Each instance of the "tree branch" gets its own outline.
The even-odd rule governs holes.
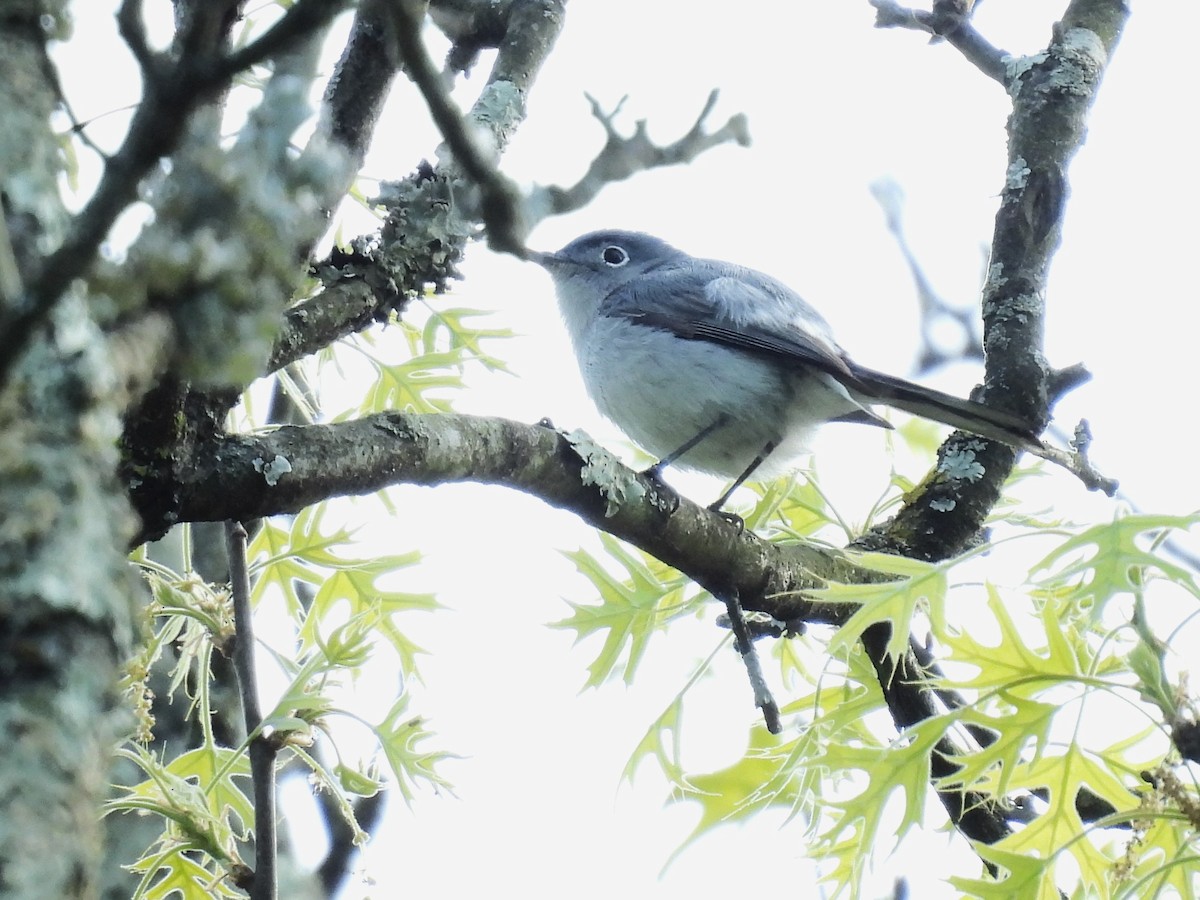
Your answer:
[[[743,147],[749,146],[750,138],[747,119],[743,114],[736,114],[715,132],[706,132],[705,124],[717,101],[719,93],[715,88],[710,93],[702,110],[689,132],[671,144],[664,147],[656,146],[648,137],[645,120],[637,120],[633,136],[625,138],[616,130],[614,122],[623,104],[623,99],[611,113],[605,113],[596,99],[588,96],[593,115],[603,126],[607,136],[606,144],[580,180],[572,187],[544,186],[535,187],[528,202],[531,218],[535,221],[581,208],[590,202],[606,184],[625,180],[635,173],[659,167],[689,162],[708,149],[731,142]]]
[[[926,670],[912,649],[897,659],[888,656],[886,648],[892,633],[891,624],[880,622],[866,629],[862,637],[863,646],[875,669],[889,711],[898,730],[902,731],[941,713],[935,701],[936,693],[928,686]],[[991,844],[1010,834],[1011,828],[1002,810],[998,809],[985,794],[953,787],[937,790],[939,798],[955,826],[970,839]],[[935,786],[943,779],[952,779],[960,767],[953,759],[964,755],[964,750],[944,734],[934,746],[930,760],[930,780]],[[990,871],[995,874],[993,865],[985,861]]]
[[[1056,379],[1042,354],[1045,291],[1050,262],[1060,240],[1065,203],[1067,166],[1084,139],[1087,114],[1120,29],[1110,17],[1128,14],[1120,0],[1090,0],[1072,4],[1068,18],[1077,7],[1106,9],[1111,15],[1101,27],[1108,36],[1078,27],[1059,27],[1046,52],[1014,63],[1013,108],[1009,121],[1009,163],[993,236],[991,259],[982,299],[986,376],[979,399],[1034,421],[1047,421],[1053,386],[1060,389],[1076,381]],[[938,465],[892,521],[878,527],[857,542],[859,546],[924,559],[943,559],[966,550],[993,506],[1016,458],[1009,448],[955,434],[941,449]]]
[[[498,48],[509,32],[508,21],[514,0],[492,0],[482,3],[471,0],[429,0],[429,14],[434,23],[452,43],[445,65],[448,74],[462,73],[467,74],[474,65],[482,48]]]
[[[379,116],[399,66],[399,60],[395,53],[395,40],[390,28],[390,17],[384,14],[381,0],[364,0],[359,7],[347,43],[329,80],[322,100],[319,131],[326,139],[346,150],[354,162],[353,170],[357,172],[361,168]],[[331,206],[344,195],[344,190],[337,193],[325,206]]]
[[[503,419],[447,414],[433,415],[389,412],[343,423],[287,427],[256,435],[214,435],[202,440],[192,458],[176,461],[172,498],[153,489],[133,498],[144,525],[138,543],[160,533],[176,521],[215,521],[292,513],[333,496],[367,494],[394,484],[433,485],[466,481],[511,487],[531,494],[641,548],[681,570],[717,596],[733,588],[745,609],[765,611],[779,620],[839,623],[848,619],[847,605],[815,603],[801,594],[828,581],[876,583],[886,576],[859,568],[842,553],[803,545],[775,545],[734,526],[727,519],[684,498],[659,494],[654,483],[631,471],[581,433],[569,437],[543,425],[527,425]]]
[[[1009,156],[1005,186],[995,224],[990,265],[982,299],[986,377],[980,399],[1023,415],[1028,421],[1046,421],[1054,393],[1075,385],[1087,374],[1079,367],[1053,372],[1042,356],[1045,287],[1050,262],[1061,237],[1068,163],[1085,138],[1087,113],[1097,93],[1101,77],[1129,11],[1121,0],[1074,0],[1045,53],[1028,59],[1004,62],[1013,106],[1008,124]],[[957,433],[941,447],[937,467],[893,519],[853,542],[852,546],[929,560],[942,560],[962,552],[977,535],[1016,459],[1013,450],[990,442],[972,441]],[[913,650],[895,661],[885,655],[891,627],[883,622],[864,632],[863,643],[876,667],[896,727],[905,728],[938,714],[933,691]],[[939,796],[959,831],[974,840],[992,844],[1011,831],[1004,811],[990,807],[968,791],[940,790]],[[1090,436],[1085,429],[1077,433],[1074,456],[1061,460],[1082,477],[1115,490],[1086,461]],[[952,779],[957,769],[952,758],[962,752],[944,736],[930,759],[933,780]],[[970,7],[960,5],[960,34]],[[878,8],[896,9],[893,4],[870,0]],[[987,67],[972,59],[994,77],[994,60]]]
[[[971,24],[970,19],[976,0],[935,0],[931,12],[901,6],[894,0],[867,0],[877,11],[876,28],[896,27],[922,31],[944,39],[962,53],[973,65],[990,78],[1007,87],[1008,76],[1006,62],[1008,54],[990,44]]]
[[[438,287],[454,274],[452,269],[474,224],[472,209],[461,209],[463,194],[439,188],[451,176],[426,166],[405,181],[383,187],[381,201],[403,213],[403,230],[386,224],[379,239],[367,236],[353,240],[349,251],[338,249],[316,267],[326,289],[288,310],[267,369],[270,373],[351,333],[358,332],[403,306],[407,294],[431,283]],[[713,91],[695,125],[687,134],[664,148],[649,142],[643,121],[631,138],[621,138],[611,123],[616,114],[606,115],[593,100],[593,110],[610,135],[607,143],[582,180],[570,189],[538,187],[525,203],[520,217],[529,226],[548,216],[568,212],[588,203],[606,184],[650,168],[687,162],[711,147],[732,141],[744,146],[750,142],[744,115],[736,115],[714,133],[703,128],[718,96]],[[503,15],[509,32],[501,38],[489,32],[488,40],[501,47],[488,82],[510,84],[525,96],[562,22],[559,0],[513,0],[489,7],[489,16]],[[511,133],[524,108],[506,118],[490,115],[483,96],[467,119],[483,117],[501,141]],[[448,201],[453,204],[452,231],[439,210],[426,225],[425,205],[440,208]],[[346,92],[353,79],[346,77],[332,79],[327,97]],[[379,40],[364,41],[362,52],[383,53]],[[351,104],[336,103],[336,109],[358,109]],[[518,235],[512,231],[502,241],[512,243]],[[488,18],[488,28],[495,27],[497,19]],[[347,61],[348,72],[357,69]]]
[[[118,14],[119,27],[143,71],[144,95],[120,149],[109,159],[95,192],[75,219],[62,244],[45,259],[29,281],[23,303],[12,314],[5,309],[0,317],[0,386],[7,382],[8,375],[33,329],[44,321],[72,280],[82,275],[90,266],[99,247],[118,215],[135,200],[138,186],[156,161],[176,150],[192,113],[200,103],[226,89],[237,73],[281,51],[328,22],[344,6],[342,0],[298,0],[270,30],[242,50],[218,58],[188,54],[173,63],[149,50],[141,21],[139,0],[125,0]]]
[[[493,161],[480,146],[477,137],[470,132],[462,114],[443,86],[440,74],[425,50],[421,34],[424,4],[416,0],[400,0],[391,6],[400,56],[410,77],[425,99],[432,117],[450,149],[456,164],[481,192],[480,210],[491,250],[525,257],[524,239],[528,230],[520,218],[520,195],[515,185],[497,170]]]
[[[247,532],[239,522],[228,521],[225,528],[235,625],[233,657],[240,692],[249,750],[252,782],[254,786],[255,836],[255,864],[251,896],[252,900],[274,900],[277,894],[276,857],[275,743],[263,729],[263,717],[259,702],[255,662],[249,577],[246,558]]]

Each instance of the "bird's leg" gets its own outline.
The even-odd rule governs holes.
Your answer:
[[[678,508],[679,500],[678,494],[664,482],[661,476],[662,471],[717,430],[727,424],[730,418],[727,413],[720,413],[714,421],[688,440],[680,447],[663,457],[653,465],[644,470],[641,474],[653,483],[657,491],[672,502],[668,512],[672,513]]]
[[[720,514],[739,527],[744,527],[742,519],[734,514],[722,512],[722,508],[734,491],[744,483],[765,460],[776,447],[778,442],[769,441],[762,449],[746,469],[740,474],[723,494],[707,508]]]
[[[661,483],[661,475],[662,471],[713,433],[728,424],[730,417],[728,413],[720,413],[714,421],[688,440],[680,447],[663,457],[659,461],[642,472],[644,476]]]

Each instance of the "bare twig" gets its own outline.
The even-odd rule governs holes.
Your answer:
[[[1047,447],[1045,452],[1036,454],[1042,458],[1059,465],[1076,475],[1089,490],[1099,490],[1111,498],[1115,495],[1119,484],[1118,480],[1104,475],[1091,462],[1088,455],[1092,439],[1092,435],[1087,420],[1081,420],[1076,426],[1073,439],[1070,443],[1071,449],[1067,451],[1052,447]]]
[[[1076,476],[1090,490],[1098,490],[1110,497],[1116,496],[1119,480],[1104,475],[1091,462],[1088,455],[1092,439],[1090,428],[1086,420],[1080,420],[1068,442],[1071,449],[1065,450],[1044,443],[1041,451],[1032,451],[1036,456],[1064,468]],[[1091,379],[1091,373],[1080,363],[1065,368],[1052,370],[1047,377],[1047,395],[1051,406],[1065,394]],[[1062,438],[1062,431],[1052,426],[1050,432]]]
[[[255,864],[251,900],[274,900],[277,894],[276,859],[277,844],[276,831],[275,772],[276,746],[269,736],[263,732],[263,718],[259,702],[255,667],[249,578],[246,558],[247,534],[240,522],[228,521],[225,528],[235,623],[233,657],[241,698],[249,749],[255,806]]]
[[[901,187],[891,179],[880,179],[870,185],[871,192],[884,213],[888,229],[908,266],[917,291],[920,310],[921,347],[917,355],[916,368],[918,372],[925,372],[943,365],[968,359],[983,361],[981,325],[977,310],[966,306],[956,306],[948,302],[939,294],[926,274],[924,268],[909,244],[903,222],[904,197]],[[947,349],[947,341],[942,336],[935,337],[935,332],[946,322],[952,323],[959,333],[958,345]]]
[[[662,148],[649,139],[645,120],[637,120],[633,136],[623,137],[613,124],[623,105],[624,99],[609,113],[604,112],[598,101],[591,96],[587,97],[595,117],[605,128],[607,142],[579,182],[569,188],[549,186],[535,188],[529,202],[531,220],[539,221],[543,218],[576,210],[590,202],[606,184],[623,180],[638,172],[659,167],[689,162],[708,149],[731,142],[743,147],[749,146],[750,140],[747,118],[742,114],[736,114],[714,132],[706,132],[705,125],[720,95],[715,88],[710,93],[699,116],[690,130],[683,137]]]
[[[1007,86],[1006,53],[990,44],[970,23],[970,16],[975,0],[935,0],[931,12],[902,6],[893,0],[867,0],[877,10],[876,27],[882,28],[895,27],[921,31],[943,38],[958,50],[984,74],[1001,84]]]
[[[60,102],[66,115],[71,123],[70,134],[77,135],[81,142],[107,164],[110,155],[93,140],[86,131],[93,123],[106,116],[136,109],[137,104],[132,104],[108,110],[87,120],[80,121],[66,97],[61,95]]]
[[[779,708],[766,683],[761,666],[739,599],[737,589],[729,589],[720,596],[726,607],[729,625],[734,635],[735,645],[746,669],[754,695],[755,704],[762,712],[767,729],[772,734],[779,734],[782,730]]]

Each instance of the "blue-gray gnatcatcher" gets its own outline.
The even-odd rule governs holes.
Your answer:
[[[659,461],[649,472],[655,476],[669,464],[735,479],[730,487],[711,507],[719,510],[736,487],[755,472],[783,471],[818,425],[836,420],[892,427],[868,407],[876,402],[1020,448],[1042,449],[1034,428],[1020,417],[862,367],[851,360],[833,339],[827,322],[792,289],[763,273],[725,262],[695,258],[648,234],[611,230],[585,234],[557,252],[529,254],[553,276],[560,305],[586,387],[601,412]]]

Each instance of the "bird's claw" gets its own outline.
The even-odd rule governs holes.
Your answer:
[[[656,505],[669,516],[674,514],[680,506],[680,498],[677,492],[663,481],[661,474],[661,465],[655,464],[641,472],[642,477],[649,482],[652,490],[656,496]]]
[[[734,513],[724,511],[714,505],[714,506],[707,507],[724,519],[735,528],[739,536],[745,529],[745,523],[742,517]]]

